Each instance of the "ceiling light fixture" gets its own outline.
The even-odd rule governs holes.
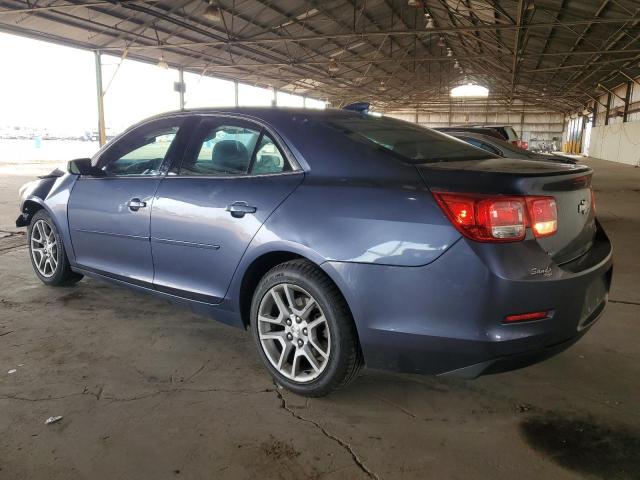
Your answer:
[[[435,27],[433,19],[429,13],[425,13],[425,18],[427,22],[425,28],[428,29],[432,29]]]
[[[451,49],[452,48],[447,48],[447,57],[452,57],[453,53]]]
[[[203,17],[208,20],[215,23],[222,23],[222,11],[218,6],[214,5],[214,1],[210,0],[209,3],[205,9],[202,14]]]
[[[166,62],[163,56],[164,55],[160,55],[159,60],[157,64],[157,66],[163,69],[168,69],[169,67],[168,63]]]
[[[335,72],[339,71],[339,67],[338,63],[334,60],[332,60],[329,64],[328,68],[329,72],[335,73]]]
[[[446,45],[445,40],[443,36],[440,36],[437,45],[440,47],[445,47]]]

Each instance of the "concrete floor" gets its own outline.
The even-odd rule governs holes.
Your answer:
[[[598,215],[614,242],[616,264],[611,301],[605,315],[579,343],[555,358],[523,370],[466,381],[365,371],[350,388],[324,399],[307,400],[276,388],[260,363],[249,335],[146,296],[86,279],[74,288],[46,288],[34,276],[21,238],[15,235],[0,239],[0,301],[0,478],[7,479],[321,478],[326,479],[475,478],[510,479],[640,478],[640,223],[640,169],[588,159],[595,170]],[[26,179],[13,175],[0,178],[0,229],[10,230],[17,213],[15,190]],[[45,426],[46,417],[62,414],[60,422]]]

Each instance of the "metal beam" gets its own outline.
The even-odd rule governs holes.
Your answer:
[[[553,22],[531,23],[519,27],[510,24],[478,25],[467,25],[455,27],[440,27],[427,30],[384,30],[368,32],[348,33],[332,33],[307,36],[272,37],[244,39],[223,39],[212,41],[180,43],[166,45],[170,47],[208,46],[229,45],[249,45],[256,44],[263,45],[272,43],[301,42],[316,42],[329,39],[362,39],[374,37],[401,36],[427,36],[442,33],[452,33],[482,31],[515,30],[519,28],[523,30],[538,28],[543,28],[590,24],[622,24],[639,18],[636,17],[621,19],[596,19],[559,23]],[[150,46],[139,46],[131,45],[129,49],[148,48]],[[208,36],[212,36],[209,31]]]
[[[0,15],[21,14],[37,14],[44,11],[53,11],[51,10],[61,11],[69,9],[88,8],[104,6],[114,6],[113,1],[97,1],[93,2],[89,2],[81,4],[48,5],[47,6],[0,10]],[[160,0],[121,0],[120,4],[133,3],[153,3]]]
[[[633,87],[633,82],[628,80],[626,89],[626,93],[624,101],[623,122],[626,123],[628,119],[629,108],[630,104],[631,95]]]

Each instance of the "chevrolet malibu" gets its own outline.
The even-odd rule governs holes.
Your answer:
[[[102,147],[93,158],[70,161],[67,173],[58,171],[22,187],[18,226],[28,226],[29,255],[36,275],[47,285],[69,285],[88,275],[184,304],[223,323],[251,330],[261,359],[277,383],[301,395],[318,396],[349,384],[362,366],[408,372],[470,378],[525,366],[561,351],[580,338],[598,318],[606,305],[612,270],[611,245],[595,216],[590,167],[579,165],[500,158],[438,132],[389,118],[341,110],[234,109],[187,111],[165,114],[143,121]]]

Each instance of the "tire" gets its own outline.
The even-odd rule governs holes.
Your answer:
[[[294,260],[276,266],[266,273],[259,283],[254,293],[251,308],[251,328],[260,357],[273,377],[276,383],[297,394],[310,397],[319,397],[346,386],[355,379],[363,363],[355,325],[345,300],[335,285],[323,271],[313,264],[305,260]]]
[[[46,285],[55,286],[68,286],[76,283],[83,278],[83,275],[72,271],[65,251],[62,239],[50,215],[44,210],[39,210],[33,216],[27,231],[29,250],[29,254],[34,271],[39,279]]]

